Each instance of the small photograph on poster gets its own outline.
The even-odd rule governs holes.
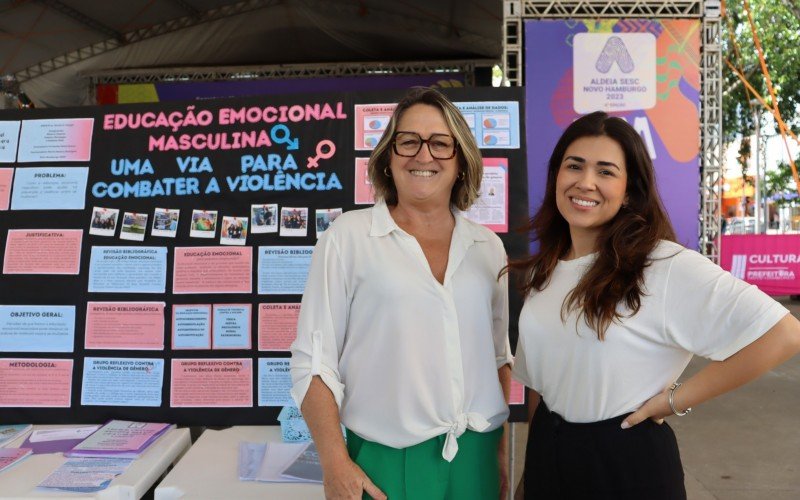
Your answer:
[[[210,350],[212,345],[211,342],[211,311],[212,309],[210,304],[174,304],[173,309],[172,346],[173,350],[194,349]]]
[[[374,204],[374,191],[368,175],[368,158],[355,158],[355,176],[354,203],[360,205]]]
[[[249,222],[247,217],[224,216],[222,221],[220,243],[223,245],[245,245],[247,236]]]
[[[329,227],[331,223],[340,215],[342,214],[342,208],[332,208],[330,209],[317,209],[315,218],[316,220],[316,235],[318,239]]]
[[[276,233],[278,230],[278,204],[271,204],[255,205],[255,204],[251,206],[251,231],[253,234],[266,233]]]
[[[203,238],[214,238],[216,233],[217,219],[217,211],[207,211],[194,209],[192,213],[190,235],[190,237]]]
[[[154,213],[153,226],[151,232],[152,236],[175,238],[177,233],[180,209],[172,209],[156,208]]]
[[[122,223],[120,233],[120,239],[138,241],[144,241],[147,226],[148,214],[128,212],[125,212],[122,219]]]
[[[119,210],[111,208],[94,207],[90,225],[90,229],[89,233],[92,235],[101,236],[113,237],[115,233],[116,229]]]
[[[308,211],[308,207],[283,207],[281,211],[280,232],[280,236],[301,237],[307,236]]]

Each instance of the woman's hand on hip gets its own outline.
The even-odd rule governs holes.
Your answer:
[[[366,493],[376,500],[387,500],[386,496],[367,476],[360,467],[351,460],[347,459],[332,465],[331,470],[325,472],[323,483],[326,500],[361,500],[363,493]]]
[[[630,415],[622,422],[621,427],[625,429],[636,425],[648,418],[659,424],[663,423],[665,417],[672,414],[668,400],[668,390],[666,389],[650,399],[646,402],[636,411]]]

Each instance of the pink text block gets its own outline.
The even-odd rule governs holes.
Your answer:
[[[7,359],[0,359],[0,407],[70,407],[73,365],[73,360],[47,359]]]
[[[14,171],[14,168],[0,168],[0,210],[8,210]]]
[[[170,407],[253,407],[252,389],[253,385],[253,364],[251,359],[172,359],[171,398]]]
[[[180,294],[223,293],[252,293],[252,247],[235,248],[221,247],[179,247],[175,249],[174,277],[173,282],[173,293]]]
[[[164,331],[165,327],[164,312],[165,304],[161,302],[88,302],[87,307],[85,349],[126,349],[149,350],[164,350]]]
[[[273,304],[259,304],[258,333],[258,347],[259,351],[274,350],[287,351],[296,337],[298,320],[300,309],[300,303],[273,303]]]
[[[74,275],[79,274],[81,245],[83,230],[44,230],[9,230],[6,245],[3,269],[3,274],[51,274]]]

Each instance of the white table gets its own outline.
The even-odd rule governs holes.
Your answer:
[[[166,471],[170,465],[177,461],[191,446],[190,429],[170,429],[152,445],[122,474],[113,479],[108,488],[95,493],[76,493],[64,491],[36,489],[38,484],[68,459],[60,453],[30,455],[21,462],[0,473],[0,499],[6,500],[13,499],[48,498],[59,497],[63,498],[107,500],[116,499],[132,500],[141,498]],[[81,426],[77,425],[35,425],[34,429],[49,429]],[[28,433],[9,443],[5,447],[20,447]]]
[[[237,468],[239,443],[243,441],[254,442],[277,442],[281,440],[279,426],[234,426],[220,431],[205,430],[189,451],[155,489],[155,500],[190,499],[279,499],[283,500],[300,499],[307,500],[324,499],[324,495],[322,485],[305,483],[268,483],[239,481]]]

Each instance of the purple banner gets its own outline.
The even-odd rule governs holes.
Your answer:
[[[531,214],[535,213],[543,199],[549,155],[563,130],[578,117],[593,111],[602,110],[625,119],[641,134],[654,162],[660,194],[681,244],[694,249],[698,247],[700,196],[699,152],[700,148],[699,105],[699,66],[700,22],[693,20],[610,20],[597,21],[525,21],[525,71],[529,202]]]

